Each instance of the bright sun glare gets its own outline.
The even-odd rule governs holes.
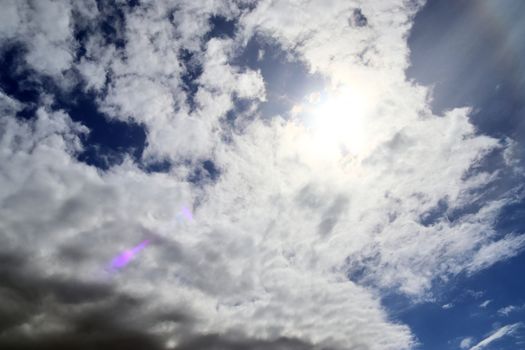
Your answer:
[[[313,137],[316,149],[322,155],[326,156],[345,155],[349,154],[354,156],[358,156],[366,149],[367,142],[366,119],[370,112],[372,102],[370,97],[354,88],[345,87],[337,90],[318,102],[312,104],[309,127]]]

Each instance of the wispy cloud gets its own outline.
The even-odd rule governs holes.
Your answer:
[[[460,348],[463,349],[468,349],[473,344],[474,340],[472,337],[467,337],[463,339],[462,339],[460,343]]]
[[[493,301],[489,299],[487,300],[486,300],[479,305],[481,308],[485,308]]]
[[[516,324],[507,325],[500,328],[495,331],[472,347],[471,346],[470,350],[479,350],[484,348],[501,338],[513,334],[522,326],[521,323],[514,323]]]
[[[498,309],[498,313],[503,316],[507,316],[512,313],[515,312],[525,309],[525,305],[508,305],[508,306]]]

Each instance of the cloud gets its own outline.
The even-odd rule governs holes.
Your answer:
[[[521,327],[521,323],[514,323],[516,324],[506,325],[498,329],[492,333],[484,339],[479,342],[474,346],[469,349],[471,350],[478,350],[482,349],[486,347],[493,342],[505,336],[512,335]]]
[[[476,168],[488,153],[506,147],[496,139],[478,133],[469,120],[470,108],[457,108],[437,117],[429,108],[430,91],[405,79],[408,53],[406,37],[418,6],[402,1],[356,4],[342,1],[329,7],[313,0],[298,6],[286,1],[263,1],[256,4],[183,1],[174,6],[160,2],[115,8],[52,2],[42,13],[24,3],[10,2],[6,13],[19,20],[3,22],[3,44],[15,38],[28,46],[27,62],[37,73],[58,76],[70,68],[79,76],[55,78],[82,82],[83,89],[96,95],[98,106],[110,118],[141,123],[147,129],[147,145],[142,162],[168,158],[172,168],[164,173],[151,173],[129,158],[103,171],[77,160],[87,128],[69,117],[49,91],[43,91],[35,117],[26,121],[16,117],[24,102],[1,93],[0,164],[7,164],[0,173],[0,250],[7,266],[19,266],[13,271],[2,269],[11,282],[2,292],[17,308],[1,303],[10,316],[2,326],[3,344],[20,347],[89,348],[96,344],[109,348],[123,343],[145,348],[364,349],[411,349],[417,342],[409,327],[391,318],[381,302],[382,290],[399,292],[418,300],[432,295],[432,283],[465,273],[474,273],[522,251],[524,239],[516,234],[501,235],[494,227],[503,207],[515,199],[516,191],[488,200],[479,193],[498,180],[498,174]],[[361,153],[353,155],[339,147],[328,152],[306,125],[304,115],[260,117],[256,109],[249,109],[240,129],[232,128],[226,117],[241,100],[257,106],[269,98],[264,75],[258,70],[232,63],[255,34],[277,45],[292,61],[300,61],[329,80],[326,92],[345,84],[362,89],[373,105],[365,121],[366,143]],[[147,239],[153,242],[120,272],[108,275],[104,269],[115,255]],[[210,17],[236,18],[234,37],[212,37]],[[205,159],[221,174],[205,184],[187,181]],[[515,329],[511,326],[479,343],[478,349]],[[176,220],[182,207],[190,208],[194,222]],[[56,22],[41,21],[61,15]],[[84,28],[83,37],[74,28]]]
[[[470,347],[473,343],[474,339],[471,337],[467,337],[463,339],[462,339],[460,343],[460,348],[462,349],[466,349],[470,348]]]
[[[479,305],[481,308],[485,308],[493,301],[489,299],[490,300],[486,300]]]
[[[476,253],[469,268],[470,271],[475,271],[491,265],[497,261],[504,260],[516,255],[523,250],[525,243],[525,236],[508,235],[502,239],[485,246]]]
[[[22,349],[59,348],[87,348],[94,347],[108,349],[119,344],[129,344],[138,349],[161,348],[154,338],[132,324],[132,315],[138,313],[139,301],[119,293],[107,284],[82,282],[81,280],[63,279],[56,277],[40,277],[31,267],[27,258],[20,255],[10,255],[2,254],[0,258],[0,274],[3,280],[1,309],[3,314],[0,339],[0,345],[4,348]]]
[[[3,1],[3,9],[0,21],[0,38],[4,41],[21,42],[27,45],[27,54],[25,58],[28,64],[35,69],[44,73],[55,76],[59,76],[70,67],[73,59],[74,44],[71,19],[72,7],[68,1],[46,1],[33,2],[25,1]]]
[[[209,349],[216,349],[220,350],[225,349],[247,349],[264,350],[268,349],[293,350],[300,350],[317,349],[319,348],[298,339],[288,338],[280,338],[272,341],[268,341],[257,339],[235,339],[233,340],[221,335],[211,334],[205,336],[193,338],[177,346],[176,349],[181,350],[200,349],[204,350]]]
[[[85,54],[78,66],[88,88],[100,90],[105,87],[107,76],[111,74],[108,93],[101,98],[101,107],[110,117],[144,123],[148,130],[149,138],[144,158],[179,160],[183,158],[202,159],[216,147],[217,130],[221,128],[220,118],[233,108],[233,98],[265,100],[264,84],[259,72],[230,65],[228,61],[236,47],[231,40],[214,38],[204,43],[204,36],[211,30],[208,20],[212,14],[229,17],[239,13],[239,9],[230,4],[208,3],[197,6],[188,0],[174,5],[160,3],[153,5],[121,8],[125,16],[125,24],[119,33],[125,43],[124,47],[106,44],[104,36],[88,26],[89,38],[85,44]],[[185,79],[189,79],[197,91],[188,91]],[[195,100],[197,107],[194,111],[188,100]],[[192,56],[190,61],[184,55]],[[203,71],[197,74],[192,70]]]
[[[147,175],[128,162],[103,174],[70,158],[75,149],[76,124],[70,123],[64,113],[41,111],[32,127],[9,118],[2,140],[4,151],[2,160],[11,165],[2,180],[8,192],[2,193],[2,224],[4,249],[30,258],[27,264],[43,277],[27,282],[37,288],[50,279],[59,278],[68,286],[78,284],[77,279],[84,280],[90,285],[103,275],[103,269],[113,256],[152,231],[160,237],[158,243],[146,248],[126,272],[126,278],[116,276],[110,283],[120,292],[139,298],[144,309],[152,299],[152,316],[145,315],[137,318],[155,317],[158,309],[186,309],[201,324],[199,328],[203,334],[232,331],[241,332],[247,337],[262,337],[267,340],[288,337],[305,339],[316,343],[328,342],[334,346],[342,343],[341,333],[332,324],[346,325],[356,347],[370,342],[368,335],[373,333],[376,348],[404,348],[411,338],[407,327],[389,322],[377,299],[364,289],[350,282],[330,281],[314,270],[306,281],[300,266],[290,265],[280,252],[279,240],[271,239],[264,243],[259,236],[250,235],[261,223],[245,221],[245,230],[210,212],[221,207],[208,200],[195,214],[200,226],[186,226],[173,222],[182,203],[192,203],[189,184],[178,183],[166,175]],[[149,324],[144,320],[141,326],[183,343],[185,337],[178,323],[168,320]],[[61,333],[68,334],[66,315],[45,312],[55,321],[58,327],[49,330],[52,344]],[[46,343],[49,335],[40,333],[43,323],[36,323],[29,333]],[[248,218],[250,207],[239,207],[237,214]],[[28,250],[28,241],[41,248],[36,254]],[[234,180],[217,188],[219,194],[224,187],[237,186]],[[246,195],[244,200],[251,201],[261,197]],[[7,332],[18,332],[18,323]],[[217,202],[234,199],[227,195]],[[58,300],[56,308],[62,308],[62,300]],[[337,308],[337,313],[332,312],[328,305]],[[72,290],[72,298],[81,291]],[[80,336],[76,340],[93,341]],[[365,317],[366,323],[354,322]]]
[[[498,312],[501,315],[507,316],[512,312],[516,310],[516,306],[510,305],[499,309]]]
[[[512,313],[518,311],[523,310],[525,307],[525,305],[508,305],[508,306],[498,309],[498,314],[502,315],[503,316],[507,316]]]

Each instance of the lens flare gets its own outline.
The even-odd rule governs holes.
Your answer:
[[[146,239],[141,242],[135,246],[122,252],[113,258],[109,264],[106,272],[115,272],[120,270],[127,266],[142,250],[152,243],[151,239]],[[193,222],[193,216],[191,211],[186,207],[182,207],[182,208],[177,215],[177,220],[181,221],[181,217],[182,218],[189,222]]]
[[[182,215],[189,221],[193,221],[193,217],[191,212],[187,207],[183,207],[181,210]]]
[[[121,253],[112,259],[110,265],[110,269],[113,271],[119,270],[125,267],[136,255],[150,244],[150,239],[141,242],[136,246]]]
[[[175,218],[178,223],[191,222],[193,222],[194,219],[193,218],[192,212],[186,207],[182,207],[180,211],[177,213]]]

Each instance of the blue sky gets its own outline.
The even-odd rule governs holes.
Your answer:
[[[516,39],[525,29],[520,23],[524,7],[520,2],[510,1],[504,4],[493,1],[473,2],[465,1],[451,2],[429,1],[416,17],[408,42],[411,48],[411,65],[406,74],[420,83],[434,85],[432,108],[438,113],[451,108],[468,105],[477,109],[471,119],[480,132],[499,136],[503,135],[516,139],[523,150],[524,145],[525,125],[523,121],[524,102],[523,56],[525,47],[521,41]],[[520,277],[524,264],[523,254],[471,276],[461,276],[444,285],[441,296],[436,302],[408,306],[406,301],[394,303],[400,310],[397,314],[399,318],[410,324],[423,343],[423,349],[456,349],[465,336],[481,339],[493,329],[501,325],[523,321],[525,308],[517,308],[506,314],[504,307],[511,305],[524,305],[525,285]],[[501,232],[523,232],[523,201],[519,201],[501,211],[496,227]],[[524,347],[522,335],[514,339],[501,339],[486,348],[511,349]],[[486,165],[494,166],[495,161]],[[437,26],[446,29],[436,30]]]
[[[525,348],[525,282],[521,276],[525,261],[525,190],[523,186],[525,163],[525,41],[524,3],[518,0],[406,1],[280,1],[160,2],[130,1],[0,1],[0,120],[0,281],[0,347],[18,349],[67,348],[106,349],[121,347],[144,349],[443,349],[500,350]],[[108,268],[115,259],[125,261],[118,269]]]

